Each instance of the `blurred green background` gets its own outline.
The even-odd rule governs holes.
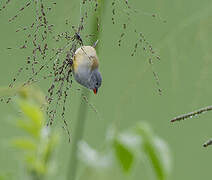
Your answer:
[[[103,78],[103,83],[97,95],[90,95],[90,101],[96,108],[101,118],[89,107],[83,137],[94,148],[100,149],[104,146],[102,142],[105,138],[106,131],[113,123],[120,131],[134,126],[137,121],[147,121],[156,133],[167,142],[170,148],[172,157],[172,171],[170,179],[176,180],[181,179],[189,179],[198,180],[202,178],[211,179],[211,148],[203,148],[202,144],[212,136],[210,124],[212,116],[210,112],[198,117],[174,124],[170,124],[170,119],[180,114],[194,110],[211,104],[212,74],[210,70],[212,66],[211,35],[212,28],[211,19],[212,4],[210,0],[196,1],[189,0],[185,1],[181,0],[176,1],[162,0],[141,1],[137,0],[131,3],[139,12],[132,15],[130,24],[143,33],[146,38],[160,55],[161,61],[153,64],[155,71],[159,74],[161,87],[163,91],[161,96],[157,93],[157,88],[146,53],[139,47],[134,57],[130,56],[135,43],[138,39],[132,28],[126,30],[126,37],[122,42],[122,46],[118,48],[118,41],[122,30],[121,26],[126,20],[118,14],[124,13],[124,4],[116,7],[118,12],[115,18],[115,26],[111,22],[112,12],[111,2],[107,1],[103,15],[101,32],[99,40],[99,50],[100,68]],[[13,22],[9,24],[8,19],[16,13],[25,3],[13,1],[4,11],[0,12],[0,86],[7,87],[20,67],[24,65],[27,51],[18,49],[24,41],[24,32],[14,33],[19,26],[25,26],[32,21],[32,7],[25,11]],[[11,125],[17,109],[11,104],[0,103],[1,116],[0,137],[0,172],[18,172],[20,163],[15,150],[7,145],[8,140],[17,134],[15,127]],[[62,32],[66,30],[65,19],[70,18],[71,24],[77,24],[79,20],[79,0],[59,0],[49,15],[49,21],[55,25],[55,32]],[[54,179],[65,179],[67,171],[71,145],[68,141],[67,135],[61,127],[62,123],[61,117],[57,117],[53,126],[61,135],[60,143],[55,156],[57,160],[58,174]],[[70,94],[66,107],[66,118],[69,124],[71,134],[74,134],[79,104],[81,104],[80,93],[74,90]],[[134,170],[133,179],[150,179],[147,168],[142,164]],[[49,82],[43,80],[38,85],[46,94]],[[22,82],[30,76],[29,72],[23,72],[17,82]],[[128,176],[123,176],[122,179],[132,179]],[[151,14],[157,14],[156,18],[152,18]],[[167,21],[165,24],[158,15]],[[74,87],[80,86],[74,82]],[[14,47],[9,51],[7,47]],[[113,179],[117,179],[115,173]]]

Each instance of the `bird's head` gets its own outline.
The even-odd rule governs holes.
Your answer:
[[[89,83],[89,88],[93,90],[94,94],[97,94],[98,90],[102,83],[102,77],[99,71],[97,70],[99,69],[94,69],[91,75],[91,77]]]

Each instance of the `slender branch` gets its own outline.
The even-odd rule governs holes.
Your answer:
[[[202,108],[198,110],[185,114],[178,116],[172,119],[171,122],[174,122],[187,119],[190,118],[192,118],[193,117],[201,114],[212,110],[212,106],[208,106],[203,108]]]

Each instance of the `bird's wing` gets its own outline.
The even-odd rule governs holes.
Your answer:
[[[98,68],[99,63],[98,58],[96,52],[94,48],[90,46],[84,46],[80,48],[79,47],[74,56],[73,63],[73,67],[74,71],[78,71],[77,70],[81,65],[82,67],[85,66],[90,67],[90,70],[94,70],[94,69]]]

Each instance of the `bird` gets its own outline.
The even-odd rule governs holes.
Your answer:
[[[92,46],[80,46],[75,52],[73,58],[73,63],[72,68],[74,77],[77,82],[83,86],[89,89],[93,90],[94,94],[97,94],[98,90],[102,83],[102,77],[100,72],[99,71],[99,61],[95,48]]]

